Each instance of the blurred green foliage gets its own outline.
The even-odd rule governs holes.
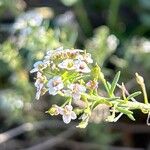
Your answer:
[[[9,16],[11,13],[12,16],[16,16],[17,15],[23,11],[25,7],[25,2],[22,0],[1,0],[0,3],[0,18],[1,20],[2,16],[6,16],[6,14],[8,18],[9,17],[8,14],[9,12]]]

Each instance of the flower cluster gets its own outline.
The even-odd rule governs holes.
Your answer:
[[[51,95],[62,95],[68,99],[69,99],[67,103],[62,107],[56,106],[58,105],[53,105],[51,109],[50,110],[50,114],[52,115],[56,115],[61,114],[65,123],[69,123],[72,119],[76,119],[76,115],[74,111],[72,111],[73,108],[71,104],[74,102],[80,101],[85,98],[81,95],[91,88],[91,91],[93,88],[93,90],[98,88],[98,86],[97,82],[91,79],[86,78],[86,76],[90,76],[91,71],[91,66],[93,62],[93,61],[90,54],[85,51],[77,49],[64,49],[61,47],[54,50],[49,50],[46,54],[43,60],[41,61],[36,62],[33,66],[34,68],[29,72],[34,73],[38,74],[37,75],[35,83],[35,87],[37,88],[36,97],[36,99],[39,99],[41,95],[45,94],[47,92]]]
[[[63,120],[67,125],[71,120],[75,120],[78,115],[81,121],[77,127],[84,128],[86,127],[89,121],[99,122],[102,121],[116,122],[123,114],[127,115],[130,119],[134,120],[132,109],[139,109],[145,112],[150,113],[150,106],[148,102],[144,81],[144,79],[140,75],[136,74],[138,83],[141,87],[144,95],[145,104],[135,101],[134,97],[135,97],[142,93],[140,91],[130,94],[126,89],[124,84],[120,85],[118,83],[120,72],[118,72],[111,84],[107,81],[99,66],[94,64],[90,54],[85,51],[78,49],[64,49],[61,47],[54,50],[49,50],[42,61],[39,61],[34,64],[34,68],[29,72],[38,74],[37,75],[35,83],[35,86],[37,90],[36,95],[36,99],[38,99],[47,92],[52,96],[59,95],[65,98],[67,100],[60,106],[54,105],[46,112],[52,115],[62,115]],[[102,96],[98,89],[101,84],[105,87],[107,95],[106,98]],[[114,92],[117,85],[122,91],[122,96],[116,97]]]

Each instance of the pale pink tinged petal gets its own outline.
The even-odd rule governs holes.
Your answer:
[[[75,113],[75,112],[72,111],[71,114],[71,119],[75,120],[77,117]]]
[[[76,93],[72,94],[74,100],[80,100],[81,96],[79,93]]]
[[[65,107],[67,110],[68,111],[72,111],[73,107],[70,105],[66,105]]]
[[[60,107],[56,108],[58,109],[59,114],[63,115],[64,113],[64,109]]]
[[[92,71],[88,68],[90,67],[85,67],[84,69],[80,69],[81,72],[86,73],[88,73]]]
[[[68,124],[69,122],[70,124],[71,119],[71,115],[63,115],[63,118],[62,116],[64,123]]]

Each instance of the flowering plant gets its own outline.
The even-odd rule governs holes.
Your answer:
[[[106,115],[102,117],[100,113],[97,113],[97,117],[102,118],[102,121],[115,122],[124,114],[128,116],[131,120],[135,120],[133,114],[133,110],[138,109],[144,113],[148,113],[148,118],[147,123],[148,123],[150,111],[150,103],[149,105],[146,91],[143,77],[136,73],[136,79],[137,83],[141,86],[142,92],[138,91],[131,94],[130,95],[124,84],[119,85],[118,82],[120,75],[120,71],[115,75],[114,79],[111,84],[106,80],[104,75],[100,67],[96,64],[94,64],[91,54],[79,49],[64,49],[61,47],[55,50],[49,50],[42,61],[39,61],[34,64],[34,68],[29,72],[33,73],[37,73],[35,84],[37,90],[36,95],[36,99],[38,99],[47,92],[52,96],[59,95],[65,98],[65,102],[59,106],[55,104],[46,112],[52,115],[62,115],[63,121],[67,124],[78,117],[81,121],[77,127],[84,128],[87,126],[89,122],[97,118],[93,116],[98,109],[102,110],[105,107],[107,111]],[[144,103],[139,102],[135,100],[135,97],[141,94],[143,91],[144,98]],[[121,90],[121,96],[116,96],[115,91],[117,87]],[[100,90],[103,86],[106,92],[104,95]]]

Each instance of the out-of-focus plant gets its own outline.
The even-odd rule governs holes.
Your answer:
[[[125,56],[125,61],[126,59],[129,65],[132,63],[135,64],[143,64],[143,67],[147,70],[149,70],[150,69],[150,65],[149,61],[150,57],[150,40],[143,37],[144,38],[140,38],[136,37],[134,38],[132,38],[130,42],[129,41],[127,45],[126,43],[125,49],[126,47]]]
[[[119,43],[119,41],[115,35],[111,34],[110,33],[109,28],[106,26],[102,26],[98,28],[95,31],[95,32],[94,36],[90,39],[86,41],[85,46],[85,47],[89,53],[90,52],[93,56],[94,60],[100,65],[104,65],[103,64],[108,57],[115,51]]]
[[[150,25],[150,11],[149,13],[150,9],[150,1],[148,0],[139,0],[139,3],[141,7],[141,11],[142,10],[140,14],[140,19],[144,26],[145,26],[149,27]]]
[[[0,45],[0,64],[1,68],[0,75],[0,105],[1,105],[0,109],[1,111],[3,110],[8,111],[3,114],[2,112],[1,115],[5,115],[7,121],[11,122],[11,121],[19,119],[22,116],[23,112],[22,110],[27,106],[26,104],[30,102],[33,97],[34,90],[29,82],[29,79],[28,72],[23,66],[23,60],[19,53],[19,51],[15,45],[11,41],[7,41]],[[15,114],[12,117],[11,113]]]
[[[17,93],[17,90],[11,89],[7,89],[5,90],[0,90],[0,108],[1,116],[5,116],[5,117],[7,121],[8,124],[8,122],[10,123],[14,121],[15,120],[19,120],[19,122],[22,117],[22,115],[23,111],[22,111],[25,106],[25,102],[26,103],[24,98],[22,94]],[[13,116],[12,114],[13,112]],[[3,113],[4,112],[6,113]]]
[[[97,64],[93,64],[93,60],[90,53],[85,53],[87,52],[82,50],[76,49],[63,49],[61,46],[59,49],[53,50],[48,51],[43,60],[35,63],[31,73],[37,73],[36,81],[35,82],[35,86],[37,89],[36,95],[36,99],[38,99],[47,92],[52,96],[59,95],[65,98],[65,101],[61,102],[61,106],[54,105],[46,112],[52,115],[56,115],[61,114],[64,122],[68,124],[70,121],[75,119],[80,116],[81,121],[77,127],[84,128],[88,125],[92,112],[100,105],[105,104],[106,107],[108,107],[110,114],[103,120],[110,122],[116,122],[124,114],[134,121],[133,110],[138,109],[144,113],[148,114],[148,119],[150,114],[150,104],[148,103],[148,99],[146,91],[143,77],[136,73],[136,81],[141,87],[144,98],[144,103],[139,102],[133,99],[142,93],[139,91],[129,94],[124,84],[119,85],[118,82],[120,76],[120,72],[117,73],[111,83],[106,80],[104,75],[100,68]],[[115,95],[115,91],[117,86],[118,86],[123,94],[119,97]],[[107,95],[102,95],[99,91],[102,87],[101,85],[103,85],[106,91]],[[72,104],[76,104],[76,107],[73,108]],[[101,84],[98,83],[101,82]]]
[[[80,0],[61,0],[62,3],[67,6],[71,6],[78,2]]]
[[[86,36],[90,36],[92,32],[92,27],[88,17],[88,15],[84,6],[84,4],[83,0],[61,0],[62,3],[67,6],[72,6],[74,10],[76,16],[81,27],[83,31]]]
[[[99,149],[105,150],[109,149],[109,145],[115,141],[120,135],[116,133],[112,133],[106,123],[94,124],[96,123],[90,123],[87,127],[86,137],[85,138],[87,137],[90,142],[97,143],[101,146],[98,146],[101,148]],[[94,118],[93,119],[94,121]]]
[[[0,51],[1,49],[0,54],[0,58],[4,63],[8,64],[10,69],[12,70],[16,70],[20,68],[21,66],[21,59],[19,55],[19,50],[17,49],[16,48],[14,44],[9,41],[8,41],[4,42],[4,43],[0,45]]]
[[[48,27],[49,22],[45,18],[44,14],[39,13],[40,8],[24,13],[17,18],[15,24],[14,22],[12,33],[17,36],[16,43],[17,43],[17,47],[19,47],[21,53],[26,56],[25,60],[28,60],[28,67],[30,67],[33,62],[34,61],[43,57],[46,50],[56,48],[62,45],[65,47],[74,47],[77,37],[77,32],[76,27],[74,31],[73,29],[68,26],[58,27],[54,29]],[[47,8],[41,8],[42,10],[44,9],[45,10]]]
[[[22,0],[1,0],[0,3],[0,17],[1,15],[0,19],[2,16],[6,16],[7,13],[7,16],[9,12],[10,14],[11,15],[15,15],[13,17],[17,15],[24,10],[24,9],[26,5],[24,1]]]
[[[29,70],[34,61],[39,60],[37,59],[42,59],[44,55],[47,50],[59,47],[60,45],[64,45],[64,47],[74,47],[78,33],[77,35],[77,28],[73,30],[67,26],[58,26],[54,29],[49,27],[49,19],[54,15],[49,9],[45,8],[39,8],[32,10],[22,14],[17,18],[12,27],[11,32],[12,30],[12,35],[7,41],[3,42],[0,46],[0,64],[1,68],[0,72],[0,76],[1,98],[0,96],[1,102],[1,106],[4,107],[2,111],[8,109],[9,107],[7,119],[12,121],[20,118],[27,111],[31,109],[31,99],[33,99],[34,89],[30,83],[29,74]],[[14,113],[14,117],[9,117],[10,113]],[[9,97],[14,97],[12,99]],[[21,105],[21,107],[18,106]],[[22,117],[25,118],[27,117]]]
[[[60,42],[64,44],[66,48],[69,47],[71,48],[72,47],[76,44],[77,40],[79,27],[77,21],[76,21],[74,13],[72,11],[69,11],[65,12],[65,13],[58,16],[54,19],[54,25],[56,26],[55,29],[55,33],[57,40],[58,38]]]

